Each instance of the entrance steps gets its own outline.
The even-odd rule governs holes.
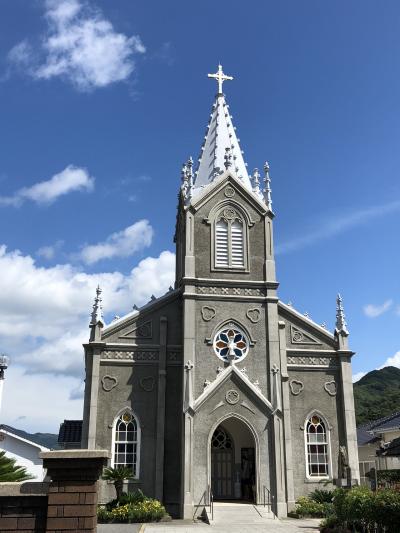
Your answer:
[[[275,515],[268,508],[261,505],[256,505],[252,503],[244,502],[214,502],[213,511],[213,517],[208,506],[206,509],[207,520],[210,524],[217,525],[221,524],[228,525],[237,525],[241,524],[245,525],[258,524],[262,524],[274,519]]]

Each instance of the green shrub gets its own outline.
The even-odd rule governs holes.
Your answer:
[[[380,490],[375,493],[365,487],[355,487],[350,490],[340,489],[335,490],[333,501],[334,515],[337,519],[338,527],[332,531],[338,532],[347,527],[354,531],[376,531],[385,531],[385,533],[398,533],[400,521],[400,493],[391,489],[386,489]],[[328,525],[324,523],[325,531],[330,531]],[[332,517],[332,524],[334,520]]]
[[[141,502],[142,502],[147,499],[146,498],[142,491],[138,489],[134,492],[122,493],[120,498],[119,500],[119,504],[123,505],[128,503],[135,504]]]
[[[373,507],[370,514],[373,520],[377,522],[380,526],[385,527],[388,533],[398,533],[400,521],[400,492],[390,489],[382,489],[375,493],[373,501]]]
[[[318,503],[332,503],[334,494],[334,491],[330,490],[317,489],[315,490],[309,494],[309,498]]]
[[[313,517],[324,517],[326,513],[325,512],[325,508],[324,504],[315,501],[308,497],[301,497],[297,500],[296,505],[295,512],[298,516],[302,517],[306,516]]]
[[[127,523],[140,522],[145,522],[158,521],[167,515],[165,509],[159,501],[145,497],[141,491],[137,491],[134,493],[128,493],[122,494],[119,501],[114,500],[105,506],[99,506],[97,515],[99,522]]]

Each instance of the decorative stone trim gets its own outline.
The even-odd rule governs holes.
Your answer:
[[[208,306],[203,306],[201,310],[201,313],[203,320],[207,322],[213,319],[216,315],[216,310],[214,307]]]
[[[233,389],[227,391],[225,396],[226,402],[232,405],[234,405],[239,402],[240,397],[239,392]]]
[[[299,380],[292,380],[289,382],[289,386],[292,394],[295,396],[299,395],[303,390],[304,388],[304,383]]]
[[[291,335],[291,343],[294,344],[307,344],[320,345],[321,343],[315,338],[311,335],[307,333],[292,325],[291,325],[290,329]]]
[[[242,401],[240,405],[244,408],[248,410],[254,414],[256,414],[256,413],[253,408],[244,401]]]
[[[179,351],[169,351],[167,354],[167,360],[170,362],[176,362],[181,361],[181,352]]]
[[[142,389],[147,392],[149,392],[153,391],[155,384],[155,378],[152,376],[145,376],[139,380],[139,384]]]
[[[117,378],[113,376],[105,375],[101,380],[103,390],[106,392],[110,392],[113,389],[118,385],[118,380]]]
[[[134,328],[123,334],[118,337],[120,338],[134,339],[139,338],[145,338],[149,339],[152,338],[152,322],[151,320],[140,324],[136,324]]]
[[[240,296],[266,296],[267,292],[266,289],[260,288],[250,288],[236,287],[206,286],[196,286],[196,293],[199,294],[227,295]]]
[[[158,360],[158,351],[103,351],[101,358],[103,360],[117,360],[115,359],[122,360],[143,361],[147,360],[154,361]]]
[[[234,188],[229,185],[225,188],[224,193],[224,194],[227,198],[231,198],[235,196],[235,192]]]
[[[259,308],[251,308],[247,310],[246,315],[249,320],[253,323],[257,323],[260,320],[261,316],[261,309]]]
[[[291,355],[287,357],[287,365],[290,366],[320,367],[325,367],[325,368],[329,367],[336,366],[336,362],[337,362],[335,357],[321,356],[317,355],[299,356],[295,356]]]
[[[331,396],[336,396],[338,387],[336,382],[333,378],[331,381],[325,382],[324,387],[325,391]]]

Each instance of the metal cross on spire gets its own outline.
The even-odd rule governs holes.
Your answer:
[[[218,72],[214,74],[208,74],[208,78],[213,78],[217,81],[218,85],[218,94],[222,94],[223,93],[222,88],[223,82],[227,80],[233,80],[233,77],[225,75],[223,72],[221,64],[219,64],[218,67]]]

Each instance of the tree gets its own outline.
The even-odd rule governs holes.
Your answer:
[[[119,501],[122,494],[123,484],[124,480],[133,479],[133,473],[131,469],[126,467],[122,467],[114,468],[109,467],[104,469],[102,479],[113,482],[116,490],[116,496]]]
[[[16,460],[5,455],[6,451],[0,451],[0,482],[19,482],[28,480],[34,477],[26,472],[26,468],[16,465]]]

